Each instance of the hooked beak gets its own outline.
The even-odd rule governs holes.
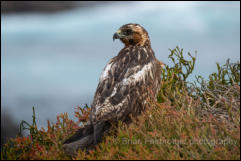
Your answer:
[[[115,34],[114,32],[113,38],[113,42],[115,39],[119,39],[125,37],[123,36],[126,36],[121,34],[121,30],[118,30]]]
[[[115,39],[119,39],[120,37],[118,33],[114,33],[113,38],[113,42]]]

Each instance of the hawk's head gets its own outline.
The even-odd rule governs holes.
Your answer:
[[[123,26],[119,28],[119,29],[113,36],[113,40],[118,39],[119,39],[126,45],[124,46],[135,45],[139,45],[141,46],[146,45],[150,45],[150,42],[149,37],[147,32],[143,27],[138,24],[134,24],[130,23],[130,24],[123,25]]]

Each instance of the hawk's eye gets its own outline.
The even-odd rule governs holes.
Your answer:
[[[125,35],[129,35],[133,32],[132,31],[131,29],[127,29],[123,31],[123,34]]]

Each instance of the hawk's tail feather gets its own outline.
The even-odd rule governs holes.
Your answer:
[[[81,128],[72,136],[66,140],[64,141],[63,146],[64,151],[68,154],[72,156],[74,156],[79,149],[83,150],[86,149],[87,151],[94,148],[94,146],[102,141],[103,139],[104,134],[110,129],[111,125],[108,121],[101,121],[93,125],[94,124],[87,125],[82,128]]]
[[[97,123],[94,127],[94,139],[96,144],[97,144],[102,141],[103,137],[105,133],[106,132],[110,129],[111,125],[108,121],[101,121]]]
[[[63,145],[63,148],[65,152],[66,153],[72,156],[75,156],[77,151],[80,149],[84,150],[82,149],[84,149],[88,150],[92,148],[93,148],[94,144],[94,139],[93,134],[89,134],[91,135],[88,135],[84,137],[83,137],[80,139],[73,142],[69,143]]]
[[[74,135],[73,135],[69,138],[63,142],[63,144],[67,144],[73,142],[82,138],[86,136],[94,133],[93,129],[93,125],[88,125],[84,126],[84,127],[77,130]]]

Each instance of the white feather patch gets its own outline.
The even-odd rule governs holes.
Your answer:
[[[133,75],[132,75],[129,77],[124,79],[123,81],[123,85],[133,84],[134,83],[141,80],[145,80],[145,77],[146,75],[152,67],[152,63],[149,63],[147,64],[139,71]]]
[[[143,48],[144,52],[147,53],[146,48]]]
[[[100,77],[100,81],[102,81],[106,79],[107,79],[109,70],[111,69],[112,63],[111,63],[107,64],[107,65],[102,73]]]
[[[138,60],[140,60],[141,56],[139,50],[138,53]]]
[[[115,95],[117,91],[117,87],[114,87],[113,92],[112,91],[111,97]]]

